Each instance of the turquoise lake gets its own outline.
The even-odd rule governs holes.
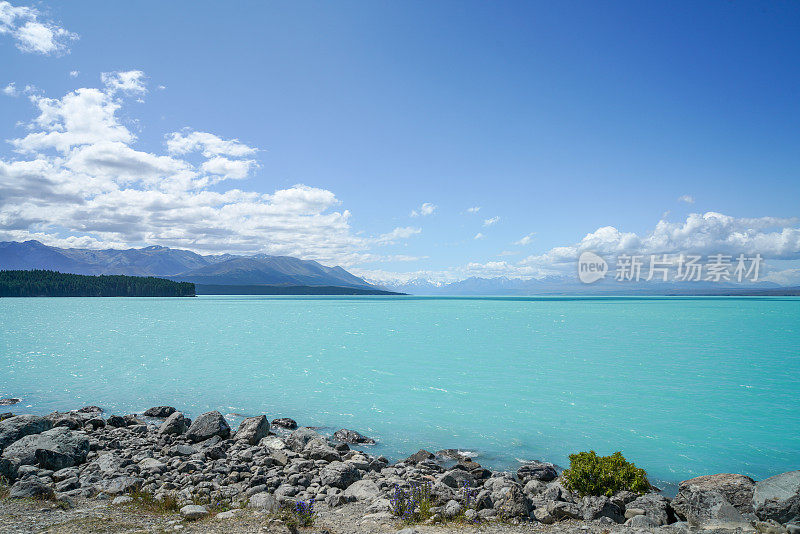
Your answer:
[[[0,397],[21,397],[23,402],[5,411],[45,413],[97,403],[109,413],[130,413],[155,405],[172,405],[193,416],[213,408],[230,415],[232,424],[247,415],[289,416],[303,425],[355,429],[380,441],[372,450],[395,460],[422,449],[459,448],[476,452],[480,463],[493,468],[515,468],[520,460],[541,459],[567,466],[569,453],[591,449],[606,455],[618,450],[664,484],[698,475],[722,472],[745,473],[757,479],[800,467],[800,298],[753,298],[501,298],[203,296],[196,298],[0,298]]]

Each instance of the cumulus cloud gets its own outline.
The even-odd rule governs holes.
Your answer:
[[[476,234],[473,239],[476,240],[484,239],[485,237],[485,235],[479,232],[479,233]]]
[[[119,120],[118,113],[127,98],[146,92],[144,75],[139,70],[104,74],[102,88],[80,88],[56,99],[34,94],[29,97],[37,112],[26,135],[10,141],[17,154],[16,158],[0,158],[0,240],[36,240],[58,246],[98,248],[156,244],[205,252],[266,253],[288,255],[344,265],[367,261],[406,261],[410,256],[382,256],[371,253],[371,247],[387,245],[421,232],[417,227],[396,228],[390,233],[372,237],[354,233],[349,225],[350,211],[337,209],[340,203],[332,191],[300,184],[268,194],[223,187],[226,183],[248,177],[259,165],[250,157],[258,151],[236,140],[187,129],[167,135],[164,155],[136,149],[136,136]],[[199,152],[202,162],[190,161],[180,156]],[[223,184],[213,190],[208,187],[213,184]]]
[[[690,195],[686,194],[688,195],[683,195],[678,198],[678,201],[683,202],[688,204],[692,204],[695,202],[694,198]]]
[[[215,156],[244,157],[254,155],[258,150],[241,143],[236,139],[225,140],[211,133],[186,130],[167,135],[167,147],[170,154],[181,155],[198,151],[208,158]]]
[[[78,70],[73,70],[69,72],[69,76],[74,78],[80,75]]]
[[[653,230],[643,235],[622,231],[612,226],[601,227],[587,234],[577,243],[552,248],[541,254],[530,255],[516,262],[498,261],[472,262],[443,271],[427,272],[425,276],[442,283],[471,276],[491,277],[534,278],[546,276],[573,276],[578,256],[584,251],[592,251],[612,262],[621,254],[649,256],[654,255],[661,257],[666,254],[674,258],[681,254],[707,256],[721,254],[736,257],[741,254],[751,257],[759,253],[764,260],[779,261],[800,260],[800,221],[796,218],[767,217],[751,218],[739,218],[715,212],[691,214],[682,222],[659,221]],[[786,284],[795,280],[798,270],[793,268],[782,271],[771,270],[768,263],[764,279]],[[391,279],[402,281],[409,279],[406,273],[374,272],[368,273],[370,278],[388,283]]]
[[[130,95],[146,93],[145,77],[143,71],[137,70],[132,70],[128,71],[122,71],[102,73],[101,79],[109,94],[113,94],[118,92]]]
[[[500,221],[500,217],[498,216],[494,216],[496,217],[489,218],[484,220],[483,225],[484,227],[488,227],[493,225]]]
[[[523,246],[527,245],[531,243],[535,235],[535,233],[529,233],[523,237],[519,240],[513,243],[514,245]]]
[[[396,227],[391,232],[380,235],[377,241],[383,244],[392,244],[401,239],[407,239],[413,236],[421,233],[421,229],[413,227]]]
[[[426,202],[421,205],[418,209],[412,211],[410,215],[412,217],[427,216],[433,214],[436,210],[438,206],[431,203]]]
[[[10,82],[2,91],[4,95],[9,96],[15,97],[19,95],[19,91],[18,91],[14,82]]]
[[[467,212],[472,214],[477,213],[480,211],[481,207],[479,206],[473,206],[475,207],[471,207],[466,210]]]
[[[4,0],[0,2],[0,35],[9,35],[15,42],[17,48],[23,52],[47,55],[59,55],[69,52],[68,43],[78,38],[77,35],[49,21],[40,18],[40,12],[34,8],[23,6],[15,6]]]

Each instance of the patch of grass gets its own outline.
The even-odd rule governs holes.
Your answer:
[[[152,493],[136,489],[129,494],[133,499],[132,504],[155,513],[167,514],[168,513],[177,513],[180,509],[179,503],[177,497],[171,493],[165,493],[161,499],[156,499]]]
[[[642,494],[651,488],[644,469],[638,468],[632,463],[627,461],[619,451],[610,456],[599,456],[593,451],[569,455],[570,467],[562,473],[565,485],[569,489],[577,492],[581,495],[610,496],[619,491],[625,490]]]

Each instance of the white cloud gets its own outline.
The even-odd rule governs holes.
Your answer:
[[[513,243],[513,245],[524,246],[530,244],[536,234],[535,233],[530,233],[526,235],[519,240]]]
[[[79,74],[80,74],[78,70],[73,70],[69,72],[69,76],[74,78],[79,76]]]
[[[488,227],[493,225],[497,223],[500,219],[499,215],[494,217],[484,220],[483,225],[484,227]]]
[[[377,242],[381,244],[392,244],[401,239],[407,239],[413,236],[421,233],[421,229],[413,227],[396,227],[390,232],[379,236]]]
[[[472,214],[476,213],[480,211],[481,207],[477,206],[473,206],[475,207],[471,207],[466,210],[467,212]]]
[[[433,214],[436,210],[438,206],[431,203],[426,202],[421,205],[417,210],[412,210],[410,216],[412,217],[427,216]]]
[[[2,91],[4,95],[15,97],[19,95],[19,91],[16,88],[16,86],[14,82],[10,82]]]
[[[476,240],[484,239],[485,237],[485,235],[479,232],[479,233],[476,234],[473,239]]]
[[[167,148],[170,153],[176,155],[183,155],[191,152],[200,151],[205,157],[209,158],[215,156],[246,157],[254,155],[257,151],[256,149],[240,143],[237,139],[225,140],[211,133],[194,131],[186,129],[182,132],[175,132],[167,136]]]
[[[108,93],[113,94],[118,92],[130,95],[139,94],[143,94],[147,92],[144,73],[140,70],[132,70],[128,71],[119,71],[102,73],[101,80],[106,87]]]
[[[0,240],[36,239],[52,245],[97,248],[156,244],[204,252],[265,253],[288,255],[344,265],[368,261],[412,261],[415,256],[379,256],[370,252],[371,247],[388,245],[421,232],[418,228],[406,227],[375,237],[356,234],[350,229],[350,211],[337,209],[340,202],[332,191],[300,184],[268,194],[223,187],[228,181],[246,178],[258,165],[251,157],[257,151],[235,139],[225,139],[209,133],[186,130],[167,135],[168,154],[157,154],[136,149],[136,137],[117,117],[127,97],[143,93],[144,75],[135,70],[103,76],[104,88],[81,88],[55,99],[37,95],[29,97],[39,113],[30,123],[27,135],[10,142],[20,156],[15,159],[0,158]],[[200,151],[203,161],[192,163],[179,155]],[[224,184],[211,191],[210,184]]]
[[[40,12],[34,8],[22,6],[15,6],[4,0],[0,2],[0,35],[8,35],[16,41],[16,47],[20,50],[27,53],[36,53],[46,55],[58,55],[69,52],[68,43],[78,38],[77,34],[70,32],[47,20],[40,20]]]
[[[696,201],[695,200],[691,195],[683,195],[678,198],[678,201],[683,202],[688,204],[692,204]]]
[[[472,262],[443,271],[429,272],[425,276],[440,281],[450,281],[471,276],[525,278],[566,275],[573,276],[577,259],[581,252],[588,250],[599,254],[608,260],[615,260],[619,254],[640,255],[691,254],[705,256],[721,253],[735,257],[739,254],[751,256],[758,254],[769,261],[800,260],[800,230],[797,226],[800,221],[796,218],[765,217],[755,218],[738,218],[714,212],[702,214],[690,214],[685,221],[673,223],[663,220],[659,221],[651,232],[641,235],[631,232],[623,232],[612,226],[601,227],[585,236],[575,244],[555,247],[541,254],[528,256],[514,263],[504,261]],[[767,262],[764,280],[786,283],[795,280],[797,270],[771,271]],[[393,273],[381,271],[381,275],[370,273],[387,284],[389,280],[408,280],[408,273]]]

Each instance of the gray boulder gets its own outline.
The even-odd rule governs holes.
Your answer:
[[[758,482],[755,486],[753,497],[753,505],[757,516],[764,521],[773,520],[783,524],[800,522],[800,470],[777,475]]]
[[[50,499],[54,499],[54,491],[52,487],[43,483],[35,478],[31,478],[19,481],[14,484],[10,489],[9,497],[14,498]]]
[[[44,417],[29,415],[19,415],[0,422],[0,453],[9,445],[26,436],[36,434],[52,429],[53,426],[52,421]]]
[[[144,482],[143,478],[128,476],[120,476],[99,482],[96,486],[97,490],[110,495],[116,495],[128,493],[135,489],[140,488]]]
[[[289,418],[277,418],[272,421],[272,425],[275,426],[291,430],[298,429],[298,424],[293,419]]]
[[[517,475],[521,483],[524,484],[530,480],[538,480],[544,482],[548,482],[557,478],[557,472],[554,464],[543,462],[530,462],[521,466],[517,471]]]
[[[180,513],[181,517],[187,520],[195,520],[203,518],[209,515],[209,511],[205,506],[197,505],[188,505],[180,508]]]
[[[342,460],[341,455],[334,449],[322,438],[316,438],[308,442],[303,450],[303,454],[308,457],[315,460],[324,460],[329,462]]]
[[[216,411],[212,411],[201,414],[193,421],[186,434],[187,438],[194,442],[201,442],[217,436],[223,439],[227,439],[230,435],[230,428],[227,422],[220,412]]]
[[[0,477],[10,482],[12,482],[16,479],[17,475],[18,469],[20,465],[19,461],[15,459],[5,458],[0,457]]]
[[[436,482],[444,484],[452,488],[460,489],[467,485],[473,489],[476,485],[474,477],[469,472],[459,469],[453,469],[444,473],[437,478]]]
[[[380,494],[380,490],[378,486],[373,480],[363,479],[355,482],[345,489],[343,493],[345,497],[363,501],[376,499]]]
[[[182,413],[176,411],[168,416],[160,426],[158,430],[161,435],[180,435],[185,433],[188,428],[187,420]]]
[[[262,492],[253,495],[248,499],[247,507],[252,509],[263,510],[269,512],[276,512],[281,508],[276,498],[271,494],[267,492]]]
[[[39,464],[41,468],[56,470],[84,463],[90,448],[89,440],[85,435],[74,432],[64,427],[57,427],[41,433],[26,436],[6,447],[3,453],[3,457],[18,460],[21,465],[30,465]]]
[[[352,464],[345,462],[334,461],[321,469],[320,474],[321,484],[344,489],[361,478],[361,474]]]
[[[623,514],[619,507],[612,503],[609,497],[603,496],[585,496],[579,501],[578,506],[582,515],[584,520],[594,520],[603,517],[608,517],[616,523],[621,523],[625,520]]]
[[[668,525],[670,518],[670,505],[669,500],[662,495],[655,493],[649,493],[639,497],[627,504],[626,509],[626,517],[630,516],[632,517],[636,514],[629,514],[628,511],[633,510],[641,510],[642,515],[646,516],[657,526]]]
[[[22,401],[18,398],[3,398],[1,399],[0,400],[0,406],[8,406],[16,404]]]
[[[312,429],[307,427],[301,427],[290,434],[288,438],[285,441],[286,447],[293,451],[298,453],[302,452],[309,442],[315,439],[320,439],[324,440],[323,436]]]
[[[247,418],[242,421],[234,437],[235,441],[243,441],[251,445],[255,445],[269,433],[270,427],[269,422],[264,414],[259,416]]]
[[[682,487],[679,494],[680,500],[676,497],[672,504],[677,515],[688,522],[689,526],[707,529],[719,529],[750,528],[750,523],[742,515],[725,497],[720,491],[704,488],[700,486],[690,485]]]
[[[143,415],[148,417],[159,418],[166,418],[176,412],[176,408],[169,406],[160,406],[156,407],[152,407],[146,410]]]
[[[345,429],[340,429],[333,434],[333,439],[344,443],[361,444],[375,444],[375,440],[364,436],[357,431]]]
[[[689,487],[693,488],[693,492],[714,491],[720,493],[726,501],[736,508],[741,514],[753,512],[753,495],[755,484],[751,478],[742,475],[723,473],[725,474],[706,475],[682,481],[679,486],[679,491],[672,505],[678,515],[682,517],[686,517],[684,510]]]
[[[500,516],[506,519],[515,518],[529,518],[531,510],[531,504],[528,498],[527,498],[518,484],[505,486],[496,491],[491,494],[491,500],[494,508]]]
[[[422,462],[426,460],[434,459],[435,455],[424,449],[422,449],[415,453],[404,460],[404,463],[411,464],[416,464]]]
[[[644,515],[638,515],[630,518],[624,523],[626,526],[648,530],[661,526],[654,520],[650,516]]]

